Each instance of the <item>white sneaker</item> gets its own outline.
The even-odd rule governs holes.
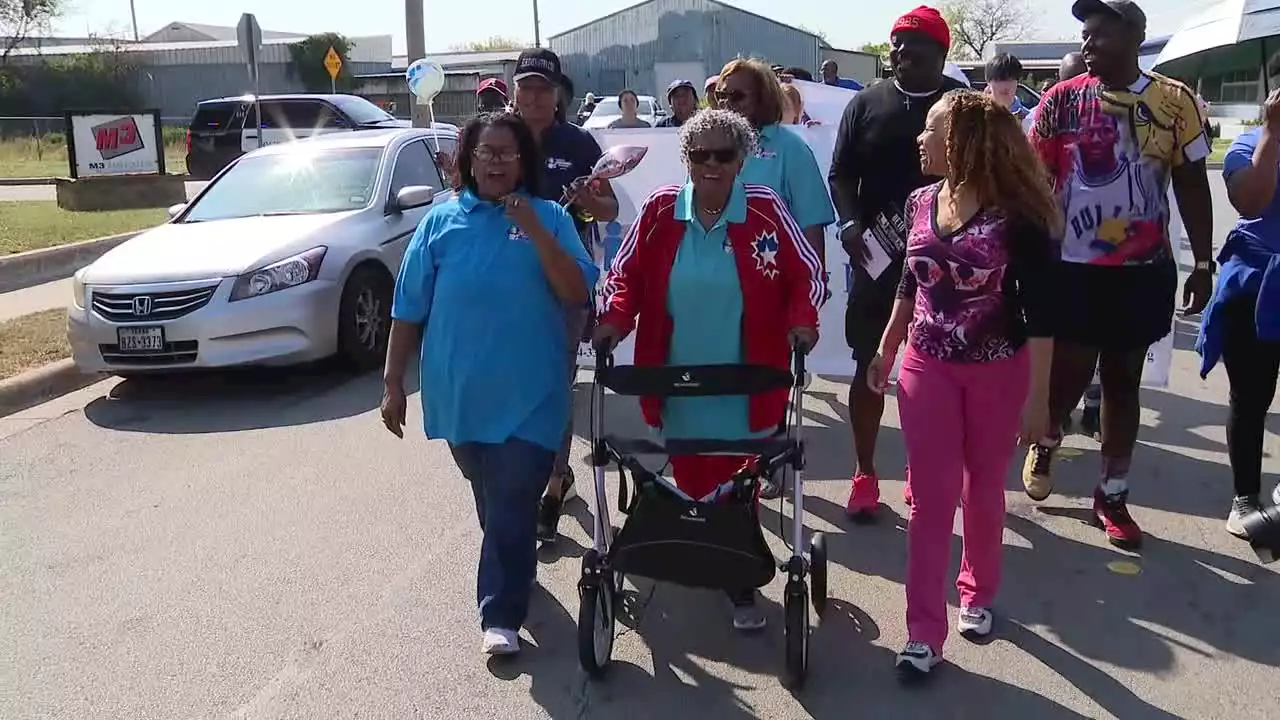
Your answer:
[[[957,625],[957,631],[962,635],[968,637],[985,637],[992,632],[993,616],[989,610],[984,608],[971,607],[961,609],[958,616]]]
[[[512,630],[497,628],[490,628],[484,632],[482,644],[482,653],[489,655],[511,655],[520,652],[518,633]]]
[[[1277,485],[1273,492],[1272,497],[1273,504],[1280,505],[1280,484]]]
[[[895,666],[899,673],[905,678],[914,678],[927,676],[933,667],[940,663],[941,659],[928,644],[917,641],[913,641],[908,643],[897,656]]]

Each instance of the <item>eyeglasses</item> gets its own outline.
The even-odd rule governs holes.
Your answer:
[[[720,164],[727,164],[736,160],[739,154],[737,149],[731,148],[718,148],[714,149],[690,149],[687,154],[689,161],[694,164],[706,164],[709,160],[713,158]]]
[[[472,154],[474,158],[483,162],[494,162],[507,163],[517,161],[521,156],[518,150],[509,150],[495,151],[492,147],[482,145],[475,148]]]
[[[722,102],[726,102],[739,103],[749,97],[748,93],[740,90],[724,91],[718,89],[715,93],[716,98]]]

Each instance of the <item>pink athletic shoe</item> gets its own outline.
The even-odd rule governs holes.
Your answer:
[[[856,521],[868,521],[874,519],[874,515],[879,506],[880,496],[877,477],[859,471],[853,476],[851,492],[846,508],[849,518]]]
[[[910,469],[908,465],[904,471],[904,483],[903,496],[905,505],[909,508],[911,507],[913,503],[910,479]]]

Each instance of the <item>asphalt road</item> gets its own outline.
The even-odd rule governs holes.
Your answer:
[[[814,631],[810,685],[796,696],[781,688],[780,581],[766,588],[772,624],[761,637],[735,636],[720,596],[641,582],[632,587],[629,625],[617,640],[614,670],[603,683],[586,681],[575,659],[576,575],[587,540],[585,504],[575,502],[557,553],[544,556],[523,658],[489,663],[479,655],[473,584],[479,538],[469,492],[440,443],[423,440],[416,412],[408,439],[396,441],[377,422],[380,380],[319,371],[185,377],[154,381],[109,381],[0,422],[0,658],[0,717],[13,718],[736,718],[932,717],[937,718],[1268,718],[1280,658],[1280,577],[1221,529],[1230,494],[1224,447],[1224,377],[1195,378],[1187,328],[1180,325],[1173,388],[1145,393],[1144,434],[1132,481],[1136,514],[1150,535],[1141,557],[1114,551],[1082,520],[1097,466],[1096,442],[1075,438],[1080,454],[1060,464],[1060,494],[1038,506],[1023,496],[1011,471],[999,639],[980,647],[953,636],[933,687],[904,688],[893,682],[892,655],[904,643],[902,445],[891,403],[881,453],[888,509],[877,527],[851,526],[841,518],[850,460],[842,387],[819,380],[808,395],[806,434],[810,441],[809,528],[830,532],[832,604]],[[638,428],[635,409],[618,400],[606,412],[616,432]],[[1137,562],[1138,576],[1108,571],[1109,561]],[[776,533],[777,514],[770,509],[765,526]]]

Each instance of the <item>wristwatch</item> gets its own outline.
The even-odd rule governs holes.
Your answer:
[[[1210,260],[1208,261],[1197,261],[1194,266],[1194,271],[1205,271],[1213,274],[1216,270],[1216,263]]]

